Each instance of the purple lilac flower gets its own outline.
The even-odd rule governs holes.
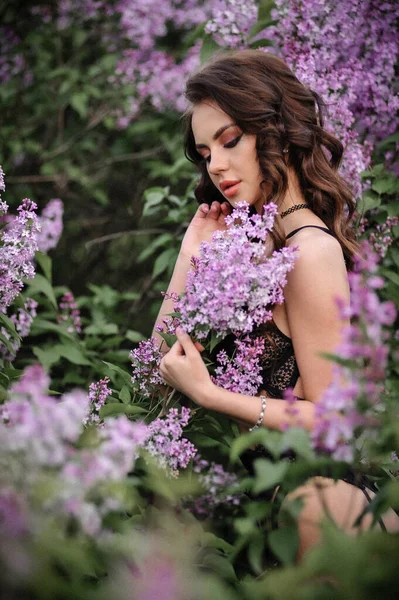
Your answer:
[[[99,414],[100,409],[105,403],[108,397],[112,394],[112,390],[108,386],[111,380],[107,377],[104,378],[95,383],[90,384],[89,389],[89,393],[90,411],[86,418],[85,417],[84,424],[87,425],[98,424],[101,420]]]
[[[57,318],[58,322],[67,326],[67,331],[71,333],[81,333],[82,329],[82,324],[80,316],[80,311],[77,306],[74,296],[71,292],[66,292],[63,296],[59,305],[60,313]]]
[[[149,454],[155,458],[159,466],[167,471],[170,476],[177,477],[179,469],[185,469],[192,458],[196,455],[197,451],[193,444],[186,439],[182,437],[183,429],[188,423],[190,416],[190,410],[182,406],[181,413],[175,408],[170,409],[165,418],[160,417],[154,420],[148,427],[149,436],[143,447]]]
[[[390,245],[391,245],[393,241],[392,232],[392,228],[398,224],[398,217],[394,216],[395,217],[387,217],[386,221],[382,224],[376,226],[376,231],[369,232],[368,240],[372,245],[376,253],[382,258],[384,258]]]
[[[399,106],[399,97],[394,86],[396,57],[399,50],[399,38],[397,34],[396,23],[399,13],[397,3],[392,0],[382,3],[359,0],[338,1],[332,5],[326,0],[275,0],[276,9],[271,16],[279,22],[270,35],[275,40],[276,50],[294,70],[299,79],[320,93],[327,103],[329,112],[327,126],[343,143],[347,150],[342,171],[354,184],[355,195],[361,195],[361,186],[359,175],[369,164],[372,145],[375,140],[386,137],[397,129],[399,118],[394,116]],[[355,123],[361,134],[354,130]]]
[[[243,48],[247,42],[250,30],[256,21],[258,12],[257,3],[252,0],[219,0],[213,3],[211,18],[207,23],[205,28],[205,32],[212,35],[216,42],[221,46]]]
[[[335,351],[338,356],[349,361],[348,365],[334,365],[332,383],[316,406],[316,420],[314,430],[312,434],[313,444],[316,449],[330,453],[336,460],[352,461],[354,454],[354,442],[361,430],[366,428],[369,433],[379,427],[380,419],[377,407],[383,392],[388,353],[386,345],[388,334],[386,327],[392,325],[396,317],[396,309],[392,301],[380,302],[376,290],[384,285],[383,279],[376,274],[379,257],[373,250],[371,245],[366,242],[362,244],[362,255],[356,259],[354,271],[348,275],[351,289],[351,302],[349,307],[340,300],[336,302],[343,320],[351,319],[351,324],[344,327],[340,346]]]
[[[20,41],[20,40],[13,30],[8,27],[2,26],[0,28],[0,84],[4,85],[6,83],[25,69],[25,61],[22,55],[15,51]]]
[[[1,520],[3,513],[14,520],[6,524],[18,529],[33,527],[37,516],[56,515],[66,526],[72,517],[85,533],[91,536],[101,534],[103,517],[113,511],[126,509],[129,499],[115,483],[122,484],[134,466],[138,451],[149,435],[148,427],[141,423],[133,423],[124,416],[107,420],[98,430],[98,444],[86,447],[79,444],[88,410],[89,399],[83,391],[77,390],[65,395],[60,399],[48,396],[49,379],[41,366],[36,365],[27,369],[19,382],[12,386],[9,399],[0,409],[0,442],[2,449],[0,460],[0,533],[3,527]],[[14,503],[15,512],[19,506],[29,506],[29,512],[21,515],[28,520],[14,518],[6,501],[15,495],[19,500]],[[47,493],[44,501],[38,505],[34,498],[43,482],[46,486]]]
[[[223,349],[217,354],[216,361],[215,376],[211,378],[216,385],[230,391],[246,395],[253,396],[257,394],[262,382],[260,358],[264,347],[264,339],[260,338],[253,338],[246,337],[242,340],[235,340],[237,349],[231,360]]]
[[[24,304],[24,308],[19,308],[16,313],[11,315],[10,319],[14,324],[17,332],[21,338],[28,337],[32,323],[37,314],[36,309],[38,305],[36,301],[30,298],[27,298]],[[11,352],[4,343],[0,341],[0,354],[5,359],[10,361],[14,360],[20,345],[18,341],[12,339],[10,335],[3,326],[0,330],[3,336],[7,338],[13,349]]]
[[[284,299],[282,290],[286,282],[287,273],[292,270],[296,256],[296,249],[284,248],[268,257],[263,243],[272,227],[278,208],[272,203],[265,205],[263,215],[249,216],[249,205],[243,202],[225,219],[230,228],[226,232],[216,231],[211,242],[202,242],[199,257],[192,260],[193,268],[189,271],[185,292],[176,304],[176,310],[180,313],[179,322],[188,333],[194,333],[197,339],[204,339],[212,330],[222,337],[231,332],[238,335],[252,331],[255,325],[259,325],[271,318],[270,305],[282,303]]]
[[[23,287],[23,279],[29,279],[34,277],[35,271],[32,261],[34,254],[37,249],[37,243],[36,238],[37,234],[40,230],[40,225],[37,216],[35,212],[37,208],[36,204],[28,199],[24,199],[22,203],[18,208],[18,215],[2,234],[2,245],[0,248],[0,310],[6,309],[21,291]]]
[[[59,199],[52,199],[43,210],[39,218],[41,229],[37,237],[38,249],[42,252],[46,253],[57,245],[62,233],[63,227],[63,202]]]
[[[212,518],[216,510],[222,506],[238,506],[242,498],[242,493],[238,491],[239,481],[236,474],[225,471],[222,465],[202,459],[198,453],[194,459],[193,470],[199,475],[199,480],[205,490],[203,494],[197,498],[188,500],[186,504],[190,511],[200,517]]]
[[[159,372],[159,366],[163,356],[154,337],[150,339],[140,342],[137,348],[131,351],[129,356],[132,362],[132,383],[137,386],[141,394],[148,397],[157,392],[157,386],[165,384]]]

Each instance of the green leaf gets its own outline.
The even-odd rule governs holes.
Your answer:
[[[141,263],[154,253],[158,248],[174,240],[174,238],[171,233],[166,233],[159,236],[148,245],[142,251],[139,255],[136,260],[137,263]]]
[[[390,177],[385,177],[382,179],[378,179],[374,181],[371,188],[379,194],[390,193],[392,193],[392,192],[394,188],[394,183]]]
[[[297,528],[294,524],[286,527],[280,527],[270,532],[268,539],[269,545],[276,557],[286,565],[294,564],[297,554],[299,546],[299,538]]]
[[[137,343],[144,340],[146,338],[140,332],[132,330],[127,330],[125,334],[125,338],[134,343]]]
[[[60,354],[55,346],[44,349],[35,346],[32,349],[33,353],[38,359],[46,371],[49,371],[50,367],[58,362],[60,358]]]
[[[16,340],[17,340],[21,339],[15,328],[15,325],[12,320],[3,313],[0,310],[0,320],[3,324],[7,330],[10,335]]]
[[[236,581],[237,579],[233,566],[227,558],[221,555],[217,554],[211,554],[209,553],[204,556],[201,562],[201,566],[205,566],[205,567],[214,571],[218,576],[231,581]]]
[[[79,115],[82,119],[86,116],[88,111],[88,98],[86,94],[81,92],[79,92],[72,95],[70,99],[70,104]]]
[[[52,261],[50,257],[46,254],[42,252],[38,251],[35,254],[35,259],[40,266],[47,280],[51,283],[52,279]]]
[[[117,374],[121,377],[125,384],[127,384],[130,389],[132,384],[131,380],[131,376],[129,373],[118,366],[108,362],[102,361],[110,370],[111,371]]]
[[[261,32],[268,28],[269,27],[274,26],[277,22],[277,21],[270,19],[270,13],[267,18],[263,19],[258,19],[254,24],[251,29],[249,33],[250,40]],[[269,45],[271,45],[271,42],[269,42]],[[252,44],[251,45],[253,48]]]
[[[15,352],[15,349],[8,338],[4,335],[5,334],[0,333],[0,340],[6,347],[13,356]]]
[[[177,337],[174,335],[166,333],[161,333],[159,334],[165,342],[168,347],[169,348],[170,348],[174,345],[177,340]]]
[[[282,481],[289,466],[287,462],[279,461],[281,462],[273,463],[266,459],[256,459],[254,463],[256,478],[253,488],[254,493],[259,493],[263,491],[274,487]]]
[[[165,198],[169,192],[169,186],[163,188],[159,187],[155,187],[147,189],[144,193],[144,198],[145,202],[142,217],[148,216],[152,214],[154,208],[158,206]]]
[[[397,285],[399,285],[399,276],[396,272],[386,269],[381,269],[381,274],[384,278],[385,277],[390,280]]]
[[[123,386],[123,387],[119,394],[119,399],[125,404],[129,404],[131,400],[131,397],[130,392],[127,386]]]
[[[153,278],[157,277],[165,271],[170,265],[174,264],[176,256],[176,252],[177,252],[175,248],[169,248],[161,253],[157,258],[154,264],[152,275]]]
[[[381,203],[380,197],[371,191],[366,191],[360,199],[358,209],[360,214],[362,215],[368,211],[379,207]]]
[[[52,331],[71,340],[75,342],[76,336],[70,332],[68,332],[66,328],[61,325],[46,320],[41,318],[36,318],[32,326],[31,334],[40,333],[44,331]]]
[[[28,286],[29,292],[33,294],[36,293],[41,293],[45,295],[50,301],[54,308],[58,309],[56,298],[51,284],[43,275],[36,273],[34,279],[30,281]]]
[[[222,336],[218,336],[216,332],[212,330],[211,334],[210,345],[210,352],[212,352],[217,345],[223,340],[223,337]]]
[[[274,45],[272,41],[267,39],[260,39],[253,42],[251,42],[250,47],[253,49],[261,48],[265,47],[269,47]]]
[[[64,357],[70,362],[77,365],[91,365],[91,363],[83,354],[80,349],[75,346],[67,344],[59,344],[53,348],[58,351],[60,357]]]
[[[281,439],[280,452],[284,452],[285,450],[292,449],[297,454],[308,460],[312,460],[314,457],[314,453],[311,446],[310,437],[308,432],[300,428],[295,428],[293,427],[284,432]]]
[[[202,65],[209,61],[217,52],[221,50],[221,48],[215,41],[211,35],[206,35],[203,40],[203,42],[200,51],[200,64]]]
[[[107,417],[121,414],[130,415],[143,414],[147,412],[145,408],[135,405],[126,404],[118,403],[108,403],[101,407],[99,414],[102,419]]]

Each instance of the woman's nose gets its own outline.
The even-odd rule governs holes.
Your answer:
[[[210,174],[216,175],[222,171],[226,170],[228,166],[227,156],[222,152],[213,151],[211,155],[211,159],[210,160],[208,169]]]

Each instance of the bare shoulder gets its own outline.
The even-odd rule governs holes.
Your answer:
[[[321,287],[328,291],[334,288],[338,295],[347,296],[348,292],[348,282],[345,261],[340,243],[332,236],[320,230],[314,229],[307,229],[300,232],[291,239],[287,245],[298,248],[298,256],[293,271],[288,275],[287,292],[294,291],[298,292],[307,291],[310,285],[315,290]]]
[[[337,239],[331,235],[323,231],[315,229],[307,229],[299,232],[287,242],[287,247],[298,247],[297,270],[309,267],[315,267],[320,266],[321,268],[331,266],[343,269],[346,273],[345,262],[341,246]]]

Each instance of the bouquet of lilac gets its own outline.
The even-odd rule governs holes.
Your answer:
[[[271,306],[283,302],[283,288],[286,283],[287,273],[293,269],[295,258],[295,250],[291,248],[284,248],[269,255],[265,241],[273,226],[278,207],[272,203],[265,206],[262,214],[250,215],[248,203],[240,202],[230,216],[226,217],[227,231],[216,231],[211,242],[202,242],[200,252],[200,257],[192,259],[193,268],[189,273],[185,292],[176,304],[180,324],[188,333],[192,333],[197,339],[205,339],[212,331],[222,338],[231,333],[238,335],[252,332],[255,327],[272,318]]]
[[[251,215],[249,205],[241,201],[226,220],[228,230],[215,232],[211,242],[202,242],[199,258],[192,257],[192,268],[189,272],[185,291],[179,298],[175,293],[169,296],[174,300],[175,312],[171,321],[164,322],[158,329],[169,345],[174,341],[173,329],[178,323],[195,339],[200,341],[210,353],[228,335],[233,334],[235,339],[233,356],[229,356],[224,349],[218,351],[215,363],[209,362],[210,372],[215,383],[223,388],[249,395],[256,395],[261,383],[260,372],[260,357],[263,347],[263,340],[256,336],[256,327],[272,318],[272,306],[283,302],[283,288],[287,280],[287,273],[293,269],[296,253],[296,248],[284,248],[270,253],[267,242],[268,234],[272,230],[278,207],[272,203],[265,206],[262,214]],[[157,369],[162,356],[153,339],[142,343],[131,355],[133,366],[133,383],[143,396],[148,398],[156,393],[154,386],[162,381]]]

